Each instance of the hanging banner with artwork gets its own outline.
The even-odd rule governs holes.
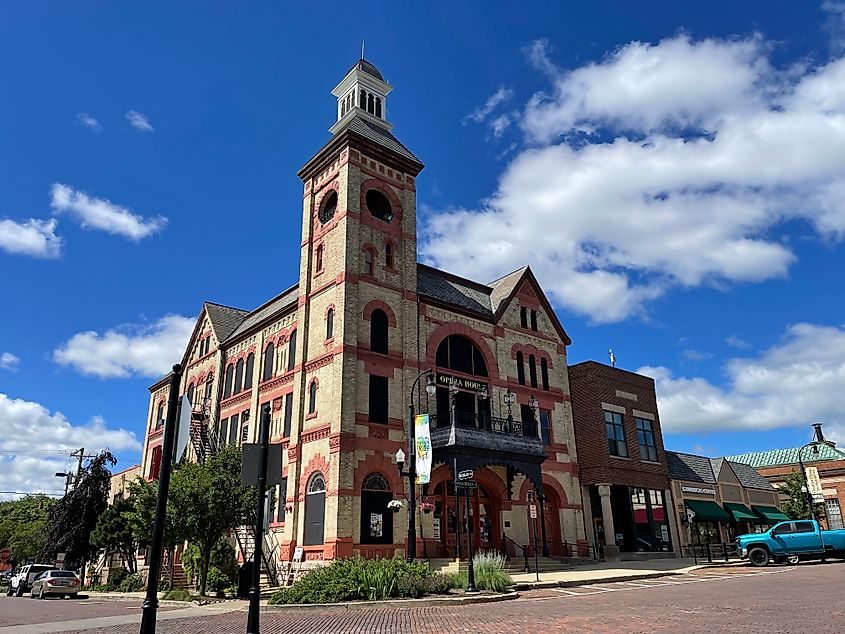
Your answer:
[[[415,417],[414,431],[416,452],[416,470],[417,474],[416,479],[416,484],[428,484],[430,481],[430,477],[432,465],[432,448],[430,435],[429,414],[422,414]]]

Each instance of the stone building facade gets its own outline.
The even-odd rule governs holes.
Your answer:
[[[330,559],[354,554],[391,556],[405,550],[408,508],[394,514],[386,506],[390,499],[408,500],[409,488],[397,471],[396,452],[407,447],[406,413],[409,400],[431,417],[434,464],[429,485],[420,486],[421,501],[427,502],[417,534],[417,556],[450,557],[457,549],[458,518],[468,516],[464,502],[454,497],[454,469],[473,468],[478,486],[468,508],[475,547],[507,550],[506,544],[529,545],[530,501],[542,499],[537,526],[548,550],[586,546],[566,359],[569,338],[528,267],[485,285],[417,263],[416,183],[423,164],[392,134],[385,103],[392,89],[373,65],[361,59],[332,91],[339,103],[331,138],[298,172],[304,184],[299,282],[252,311],[205,302],[184,355],[180,391],[190,397],[194,410],[190,457],[200,460],[223,445],[255,442],[261,407],[271,405],[271,441],[284,445],[283,477],[270,523],[281,561],[289,560],[299,546],[308,560]],[[146,478],[156,478],[161,462],[162,425],[168,393],[168,376],[151,387],[142,471]],[[437,392],[410,391],[418,375],[433,368]]]
[[[592,361],[570,365],[569,372],[582,495],[588,541],[609,560],[620,556],[624,559],[675,556],[678,547],[677,526],[672,509],[670,484],[657,405],[654,380],[645,376]]]

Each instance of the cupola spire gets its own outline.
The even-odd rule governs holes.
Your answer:
[[[338,99],[337,114],[337,122],[329,129],[333,134],[344,127],[352,118],[359,116],[389,131],[393,126],[386,120],[386,100],[393,87],[386,82],[378,69],[364,57],[364,41],[362,38],[361,57],[331,92]]]

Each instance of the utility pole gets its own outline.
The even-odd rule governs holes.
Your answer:
[[[82,463],[84,456],[84,447],[75,452],[71,453],[71,457],[77,457],[78,459],[76,474],[73,487],[75,490],[79,483],[81,475]]]

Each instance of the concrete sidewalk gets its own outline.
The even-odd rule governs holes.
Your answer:
[[[682,559],[660,559],[645,561],[619,562],[599,562],[577,566],[569,570],[552,572],[540,572],[538,584],[535,573],[520,573],[511,575],[518,589],[567,586],[658,577],[670,575],[685,574],[691,571],[709,565],[700,563],[696,565],[693,559]]]

